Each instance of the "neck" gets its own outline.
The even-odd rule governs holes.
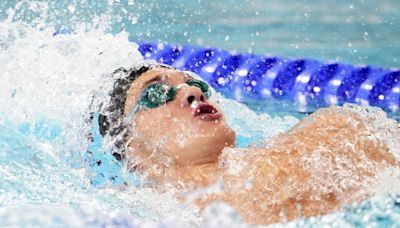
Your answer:
[[[183,167],[176,167],[175,170],[177,177],[172,177],[176,183],[183,183],[187,187],[193,188],[204,187],[209,185],[213,183],[218,176],[219,176],[220,170],[217,163],[213,162],[214,163],[208,163],[195,165],[191,165]]]
[[[213,183],[214,181],[221,173],[220,169],[218,165],[218,160],[211,162],[199,164],[191,164],[183,166],[178,164],[170,158],[162,155],[164,153],[156,153],[152,152],[152,148],[146,147],[146,145],[140,141],[130,144],[130,149],[128,153],[129,166],[134,167],[136,171],[143,174],[149,178],[157,182],[164,183],[168,185],[172,185],[179,189],[184,188],[192,188],[203,187]],[[153,156],[153,154],[157,154],[157,156]]]
[[[217,162],[201,164],[194,165],[180,166],[176,164],[156,163],[150,159],[145,159],[140,165],[140,171],[146,174],[149,178],[161,183],[165,184],[172,185],[178,189],[191,189],[208,186],[214,182],[221,173],[220,167],[219,169]]]

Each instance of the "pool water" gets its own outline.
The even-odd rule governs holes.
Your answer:
[[[75,27],[77,21],[105,21],[113,26],[110,30],[115,33],[122,30],[128,31],[132,41],[150,41],[200,45],[260,54],[276,55],[285,57],[314,58],[325,61],[336,60],[353,64],[370,64],[385,67],[399,67],[400,37],[400,16],[397,12],[400,8],[400,2],[396,0],[384,0],[380,1],[366,0],[337,0],[333,1],[313,0],[300,1],[290,0],[274,1],[252,0],[227,0],[221,1],[189,0],[185,1],[175,0],[113,0],[91,1],[17,1],[8,0],[0,2],[1,13],[0,18],[5,18],[4,9],[11,7],[21,9],[17,12],[16,19],[30,22],[52,24],[59,28],[70,31]],[[42,2],[49,2],[43,6]]]
[[[106,99],[106,92],[112,87],[112,80],[105,75],[119,67],[128,67],[143,62],[136,45],[132,41],[149,40],[215,46],[231,50],[296,57],[311,57],[323,60],[339,60],[351,63],[372,64],[388,67],[398,67],[399,36],[399,17],[395,10],[400,4],[396,1],[338,1],[334,4],[321,1],[311,1],[301,4],[289,1],[272,2],[231,0],[223,2],[193,1],[109,1],[0,1],[0,70],[1,74],[0,95],[0,226],[27,227],[33,226],[62,227],[112,226],[187,227],[197,226],[216,227],[246,226],[234,210],[224,204],[210,205],[202,214],[195,208],[184,207],[173,196],[172,192],[160,193],[150,188],[140,187],[133,176],[111,160],[106,160],[100,168],[96,168],[84,155],[89,144],[84,140],[88,130],[87,118],[94,93],[101,100]],[[398,183],[400,173],[393,173],[383,180],[382,193],[358,205],[350,205],[341,211],[325,216],[279,224],[275,226],[319,226],[324,225],[340,227],[351,226],[400,226],[400,201],[396,196],[400,191]],[[249,107],[223,97],[215,96],[226,114],[229,123],[238,135],[237,146],[260,145],[266,140],[288,129],[297,123],[301,115],[285,111],[284,106],[268,105],[269,110],[261,109],[256,103]],[[113,182],[109,177],[116,175],[129,185]],[[61,33],[53,37],[55,31]]]

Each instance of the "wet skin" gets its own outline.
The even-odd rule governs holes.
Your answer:
[[[178,196],[188,203],[194,203],[202,208],[212,202],[222,201],[237,209],[246,222],[254,224],[264,224],[329,213],[346,204],[364,199],[372,194],[371,190],[377,183],[384,169],[388,167],[398,166],[398,162],[390,151],[385,142],[371,138],[376,132],[369,130],[369,120],[360,116],[357,112],[348,108],[335,107],[320,110],[306,118],[288,132],[278,136],[269,142],[265,148],[242,149],[233,148],[235,137],[235,133],[226,123],[220,109],[214,104],[209,103],[200,89],[193,86],[183,85],[174,100],[156,108],[138,110],[132,120],[136,134],[129,146],[128,160],[136,169],[159,183],[169,187],[174,186],[178,192]],[[160,81],[176,86],[187,81],[189,77],[182,72],[164,68],[149,70],[131,84],[125,105],[125,113],[128,114],[135,106],[141,93],[148,85]],[[191,201],[181,197],[184,193],[187,197],[193,189],[205,189],[219,183],[222,191],[211,193],[205,191]],[[203,118],[198,113],[201,106],[209,104],[220,115]],[[385,129],[400,142],[400,131],[394,122],[391,129]],[[196,101],[200,106],[193,105]]]
[[[235,139],[235,133],[226,123],[221,113],[215,105],[208,102],[206,97],[199,88],[185,84],[191,78],[181,72],[169,69],[162,68],[147,71],[132,84],[128,92],[125,108],[126,114],[134,109],[137,101],[143,89],[150,85],[158,82],[162,82],[172,86],[182,86],[173,100],[157,108],[145,109],[137,111],[133,119],[135,127],[140,136],[130,143],[131,148],[140,147],[145,146],[146,150],[140,149],[145,157],[155,155],[156,159],[161,159],[162,164],[169,160],[172,165],[183,166],[213,163],[217,160],[223,148],[233,146]],[[201,113],[199,109],[206,105],[213,108],[214,113]],[[196,101],[198,105],[194,105]]]

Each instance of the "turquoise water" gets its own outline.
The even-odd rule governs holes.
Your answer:
[[[101,77],[121,66],[129,66],[142,60],[131,41],[154,41],[211,46],[244,52],[292,57],[308,57],[323,60],[336,60],[357,64],[370,64],[387,67],[399,67],[398,56],[400,52],[400,17],[398,13],[400,2],[391,0],[377,2],[368,0],[350,1],[252,1],[150,1],[140,0],[76,1],[7,1],[0,1],[0,18],[6,21],[0,22],[0,69],[1,73],[0,98],[0,226],[94,227],[103,226],[144,226],[190,227],[194,226],[221,227],[244,226],[239,217],[231,208],[223,205],[212,205],[202,214],[195,209],[183,207],[170,193],[162,194],[130,182],[131,177],[109,161],[100,168],[94,168],[84,157],[88,143],[83,140],[87,130],[85,122],[91,101],[92,90],[106,91],[111,82]],[[221,103],[230,124],[238,134],[238,145],[245,146],[270,138],[288,129],[298,122],[297,115],[280,110],[273,112],[273,108],[259,110],[256,103],[253,108],[258,114],[238,103],[221,98]],[[382,194],[374,197],[359,205],[351,205],[339,212],[317,218],[299,220],[278,226],[319,226],[323,225],[340,227],[369,225],[378,227],[399,226],[399,201],[395,194]],[[398,178],[386,180],[383,188],[399,193]],[[130,184],[126,186],[111,181],[107,175],[114,175],[116,167],[121,178]],[[101,184],[94,186],[93,182],[100,173],[107,174],[100,179]],[[70,34],[53,37],[54,30]],[[27,27],[17,23],[22,21],[28,23]],[[129,33],[119,35],[124,29]],[[107,34],[119,34],[115,37]],[[10,6],[13,11],[6,11]]]
[[[400,42],[398,38],[400,34],[400,2],[396,0],[385,0],[381,1],[365,0],[350,1],[346,0],[327,1],[315,0],[295,1],[291,0],[275,1],[252,0],[204,1],[134,1],[141,5],[149,5],[144,7],[148,11],[135,10],[141,14],[136,25],[129,28],[133,40],[144,40],[163,41],[173,43],[189,43],[259,54],[275,55],[289,57],[303,57],[316,58],[322,60],[336,60],[356,64],[370,64],[388,67],[399,67]]]
[[[117,32],[125,29],[129,32],[131,41],[157,41],[182,44],[187,43],[205,46],[217,47],[242,52],[247,52],[288,57],[308,57],[326,61],[335,60],[353,64],[370,64],[386,67],[400,67],[399,59],[400,49],[400,13],[400,2],[396,0],[337,0],[333,1],[313,0],[296,1],[292,0],[273,1],[253,0],[227,0],[223,1],[189,0],[185,1],[175,0],[106,0],[100,1],[36,1],[40,2],[50,2],[50,13],[46,16],[47,22],[66,29],[73,27],[76,21],[91,21],[93,16],[109,12],[113,14],[107,20],[112,21],[112,31]],[[1,15],[4,19],[4,9],[14,6],[18,1],[7,0],[0,3]],[[26,14],[22,13],[21,17],[29,21],[38,15],[34,13]]]

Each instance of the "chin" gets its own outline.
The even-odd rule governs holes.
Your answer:
[[[181,165],[189,165],[187,164],[195,165],[218,162],[219,157],[225,147],[230,147],[234,146],[235,142],[235,132],[225,124],[217,128],[216,129],[214,125],[214,131],[205,131],[209,133],[207,134],[198,135],[188,142],[184,148],[179,148],[178,156],[177,163]]]

